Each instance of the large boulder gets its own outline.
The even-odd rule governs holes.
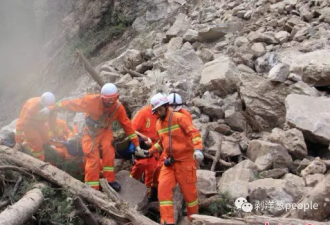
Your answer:
[[[273,142],[281,144],[286,148],[293,157],[298,159],[302,159],[306,157],[308,153],[306,144],[304,138],[303,133],[297,129],[295,128],[285,131],[282,130],[278,128],[274,128],[268,139]]]
[[[241,155],[241,151],[238,142],[226,140],[224,140],[221,145],[221,155],[223,158],[232,157],[238,156]]]
[[[254,74],[247,75],[243,74],[240,77],[239,91],[241,98],[247,109],[250,112],[254,115],[255,119],[264,130],[270,130],[273,128],[278,126],[283,127],[285,120],[285,108],[284,104],[285,98],[288,92],[287,87],[283,84],[276,84],[266,79],[261,77]]]
[[[123,53],[118,57],[106,63],[109,66],[111,66],[117,69],[118,71],[123,72],[125,68],[130,69],[135,69],[135,67],[143,62],[144,60],[140,51],[133,49],[129,49]]]
[[[197,184],[198,196],[199,200],[203,200],[203,199],[207,198],[208,195],[211,195],[217,193],[217,191],[215,172],[214,172],[207,170],[197,170]]]
[[[9,124],[5,126],[0,129],[0,139],[7,137],[7,135],[13,132],[14,132],[14,131],[16,128],[16,124],[18,120],[19,119],[16,119],[14,120]]]
[[[285,147],[279,144],[272,143],[260,140],[252,140],[249,144],[247,152],[247,157],[254,162],[255,162],[257,158],[261,156],[266,155],[269,153],[272,155],[273,161],[273,165],[272,163],[273,168],[285,168],[289,167],[292,163],[293,162],[291,157]]]
[[[185,14],[181,13],[179,14],[178,14],[174,23],[166,33],[166,37],[168,40],[174,37],[181,36],[185,34],[188,30],[190,26],[190,22],[188,18]]]
[[[297,202],[301,198],[304,193],[301,189],[298,189],[295,183],[288,180],[284,180],[269,178],[265,179],[260,179],[249,183],[248,186],[249,199],[251,203],[255,206],[254,209],[257,205],[260,207],[263,203],[264,209],[259,208],[258,213],[267,214],[278,216],[285,212],[284,204],[291,204]],[[266,207],[266,202],[272,202],[275,203],[271,206]]]
[[[223,25],[219,26],[212,26],[203,28],[198,31],[198,40],[202,42],[211,42],[219,39],[225,36],[228,31],[229,30],[227,26]]]
[[[247,159],[238,164],[231,168],[225,171],[219,181],[218,186],[218,191],[221,192],[228,192],[231,198],[234,200],[240,197],[245,197],[245,199],[248,195],[248,186],[249,182],[254,181],[256,178],[257,171],[258,169],[256,165],[251,161]]]
[[[330,58],[330,52],[327,50],[317,50],[317,51],[306,53],[302,55],[298,56],[294,58],[290,68],[291,72],[296,73],[302,75],[303,81],[309,84],[317,86],[321,85],[323,86],[330,85],[330,63],[328,59]]]
[[[123,170],[116,173],[116,181],[120,183],[122,188],[119,194],[125,201],[129,203],[130,206],[134,208],[134,207],[138,206],[138,208],[141,204],[145,204],[147,200],[146,196],[147,192],[147,189],[145,185],[137,180],[131,177],[130,176],[130,172],[125,170]]]
[[[290,126],[295,127],[303,132],[306,138],[311,141],[321,143],[328,146],[330,139],[330,120],[329,122],[330,114],[330,99],[323,97],[312,97],[303,95],[291,94],[287,96],[285,101],[286,111],[286,120]]]
[[[212,61],[205,64],[202,72],[202,76],[200,80],[200,85],[208,91],[212,91],[219,96],[223,97],[234,92],[236,89],[237,76],[239,72],[234,64],[228,56],[222,55],[218,55],[216,59]]]

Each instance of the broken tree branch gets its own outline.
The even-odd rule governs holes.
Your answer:
[[[106,179],[100,179],[100,186],[102,187],[103,193],[104,191],[107,195],[113,202],[120,203],[124,202],[120,195],[114,190],[109,185]]]
[[[235,163],[231,162],[227,162],[221,159],[220,158],[217,162],[221,163],[219,164],[226,167],[231,167],[235,165]],[[215,157],[207,153],[204,153],[204,156],[207,158],[212,160],[213,162],[215,159]]]
[[[99,225],[118,225],[118,223],[105,217],[101,216],[97,214],[93,214],[94,218],[98,221]]]
[[[101,88],[105,83],[101,78],[94,68],[91,65],[85,57],[80,50],[76,50],[76,52],[79,57],[83,63],[84,67],[86,70],[91,76],[94,80],[95,81],[100,85]]]
[[[83,202],[81,198],[77,196],[76,195],[73,199],[73,203],[77,211],[77,215],[82,218],[85,222],[86,224],[91,225],[98,225],[98,223],[96,219],[94,217],[90,211]]]
[[[34,213],[38,210],[42,203],[44,199],[43,195],[40,189],[39,188],[35,188],[25,194],[18,202],[13,205],[9,207],[0,214],[0,225],[19,225],[26,224],[31,218]]]
[[[23,178],[24,177],[20,176],[16,183],[12,192],[12,196],[15,196],[17,192],[19,187],[23,180]]]
[[[12,170],[17,171],[21,173],[30,177],[32,177],[32,175],[30,173],[23,169],[15,166],[0,166],[0,170]]]
[[[96,190],[74,178],[65,172],[49,164],[39,160],[33,157],[12,149],[5,146],[0,146],[0,158],[25,168],[53,183],[64,188],[73,195],[77,195],[86,201],[92,204],[98,208],[106,212],[115,220],[122,223],[128,223],[128,217],[126,217],[126,210],[124,213],[120,211],[107,195],[101,192]],[[136,224],[149,224],[151,225],[156,224],[155,222],[133,210],[131,210],[130,213],[138,223]]]
[[[131,70],[125,68],[124,71],[125,73],[129,73],[132,77],[144,77],[146,76],[138,72]]]
[[[214,172],[216,165],[220,158],[222,144],[222,140],[221,139],[219,146],[219,148],[218,148],[215,156],[211,167],[211,171]]]
[[[218,200],[218,195],[215,195],[213,196],[200,201],[199,204],[199,208],[206,208],[212,204],[214,202]]]

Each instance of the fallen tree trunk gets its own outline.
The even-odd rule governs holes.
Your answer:
[[[43,195],[40,189],[39,188],[35,188],[25,194],[18,202],[11,206],[10,206],[0,214],[0,225],[22,225],[29,221],[34,213],[38,210],[42,203],[44,199]]]
[[[216,154],[212,163],[211,170],[213,173],[215,170],[216,165],[220,158],[222,144],[222,140],[221,140],[219,145],[219,149],[218,147]]]
[[[124,72],[128,73],[133,77],[144,77],[146,76],[138,72],[132,70],[126,69],[124,69]]]
[[[158,224],[144,216],[133,210],[125,211],[121,212],[111,200],[103,193],[94,189],[87,185],[72,177],[65,172],[47,163],[41,161],[33,157],[5,146],[0,146],[0,158],[7,160],[12,163],[16,164],[25,168],[53,183],[64,188],[72,194],[80,196],[81,198],[108,213],[115,220],[122,223],[129,222],[130,218],[134,217],[136,224]],[[128,213],[129,217],[125,215]]]
[[[305,206],[301,209],[297,208],[295,209],[291,209],[288,213],[284,215],[284,217],[304,219],[309,219],[313,220],[320,221],[324,220],[329,214],[330,210],[330,174],[327,174],[324,179],[320,182],[300,200],[299,203],[300,205]],[[303,209],[309,207],[309,209]]]
[[[221,159],[220,159],[217,161],[215,162],[219,162],[220,164],[221,165],[227,167],[231,167],[235,165],[233,162],[227,162]],[[207,158],[213,160],[211,161],[215,161],[215,159],[215,157],[207,153],[204,153],[204,156]]]
[[[118,223],[114,221],[104,217],[97,214],[93,214],[94,218],[96,219],[99,224],[100,225],[118,225]]]
[[[286,224],[303,225],[307,224],[316,225],[330,225],[330,222],[320,222],[308,220],[304,220],[287,218],[270,217],[264,216],[250,216],[243,218],[224,219],[210,216],[196,214],[191,216],[193,220],[192,224],[205,225],[220,225],[218,224],[225,225],[263,225],[267,224],[271,225]]]
[[[76,52],[79,57],[83,63],[84,67],[86,70],[97,83],[102,87],[105,83],[101,78],[94,68],[91,65],[85,57],[80,50],[76,50]]]

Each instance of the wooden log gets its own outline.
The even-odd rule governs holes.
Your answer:
[[[214,202],[217,201],[218,197],[218,195],[214,195],[214,196],[204,199],[199,202],[199,208],[205,208],[209,206]]]
[[[18,202],[11,206],[10,206],[0,214],[0,225],[21,225],[25,224],[30,220],[32,216],[39,208],[44,200],[43,194],[39,188],[35,188],[25,194]]]
[[[102,191],[106,193],[109,198],[114,202],[118,203],[122,203],[124,202],[120,195],[111,187],[110,186],[107,181],[106,179],[100,179],[100,186],[102,187]]]
[[[195,214],[191,216],[193,221],[192,225],[220,225],[218,224],[225,225],[264,225],[268,223],[270,225],[286,224],[303,225],[309,224],[316,225],[330,225],[330,222],[321,222],[308,220],[304,220],[288,218],[275,217],[259,216],[248,216],[244,218],[239,218],[225,219],[209,216]]]
[[[214,172],[217,162],[219,161],[221,152],[222,141],[221,139],[219,146],[219,148],[218,148],[215,156],[211,167],[211,171]]]
[[[330,209],[330,174],[327,174],[324,179],[315,186],[312,190],[305,194],[301,200],[299,201],[299,205],[305,206],[300,209],[298,208],[294,209],[292,208],[288,213],[284,215],[284,217],[315,220],[318,221],[322,221],[329,215]]]
[[[99,225],[118,225],[118,223],[108,218],[101,216],[98,214],[93,214],[94,218],[98,221]]]
[[[65,172],[47,163],[41,161],[33,157],[5,146],[0,146],[0,158],[7,160],[10,162],[23,167],[27,169],[49,181],[65,189],[72,194],[80,196],[81,198],[106,212],[115,220],[122,223],[126,223],[130,221],[126,218],[127,211],[122,212],[116,207],[116,203],[112,202],[107,196],[107,195],[101,192],[96,190],[74,178]],[[130,216],[134,218],[137,222],[137,224],[148,224],[152,225],[156,223],[144,216],[133,210],[134,211],[130,211]]]
[[[126,69],[124,69],[124,72],[128,73],[133,77],[144,77],[146,76],[138,72],[132,70]]]
[[[25,170],[21,168],[14,166],[0,166],[0,170],[13,170],[21,173],[27,176],[32,177],[32,175]]]
[[[226,167],[231,167],[235,165],[235,163],[231,162],[227,162],[221,159],[220,158],[217,162],[221,163],[219,164]],[[212,160],[213,162],[215,159],[215,157],[207,153],[204,153],[204,156],[207,158]]]
[[[91,225],[98,225],[98,222],[94,217],[90,211],[83,202],[81,198],[77,196],[76,195],[73,199],[73,203],[77,211],[77,215],[84,220],[86,224]]]
[[[85,57],[80,50],[76,50],[77,55],[78,55],[82,62],[86,70],[96,82],[101,88],[105,83],[101,78],[94,68],[93,68],[89,62]]]

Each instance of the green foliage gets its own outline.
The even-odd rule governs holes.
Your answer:
[[[95,55],[101,48],[113,39],[123,34],[127,27],[129,27],[132,23],[134,21],[133,18],[128,18],[124,15],[115,11],[113,14],[109,13],[103,16],[101,20],[98,25],[86,31],[79,37],[73,39],[69,49],[72,53],[76,49],[80,49],[86,57],[90,57]]]
[[[209,215],[213,215],[217,214],[217,216],[225,215],[229,215],[232,214],[234,208],[234,203],[228,192],[222,192],[224,193],[219,193],[218,196],[217,200],[212,203],[206,208],[200,209],[200,214]]]

